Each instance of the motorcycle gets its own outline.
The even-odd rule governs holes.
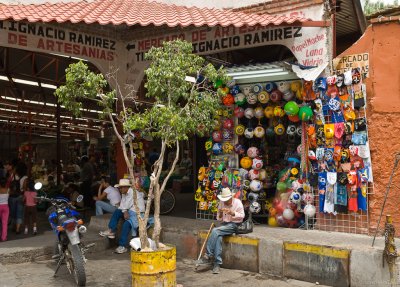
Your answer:
[[[74,206],[66,198],[49,198],[45,195],[40,197],[36,197],[38,201],[49,202],[51,205],[46,212],[51,227],[58,237],[55,246],[55,255],[51,258],[57,260],[57,266],[53,277],[55,277],[62,264],[65,262],[69,273],[73,275],[77,286],[85,286],[86,282],[85,264],[86,262],[85,254],[89,248],[94,246],[95,244],[89,244],[85,246],[81,240],[84,233],[86,233],[87,229],[83,224],[83,219],[78,219],[79,214]],[[77,197],[77,202],[81,202],[83,200],[83,196],[81,195]],[[42,187],[36,184],[35,189],[37,190]]]

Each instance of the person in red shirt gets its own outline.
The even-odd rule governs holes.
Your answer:
[[[243,222],[245,216],[243,204],[240,199],[234,198],[230,189],[226,187],[222,189],[222,192],[218,196],[220,202],[218,206],[217,220],[222,222],[221,226],[213,229],[207,242],[206,253],[198,262],[199,265],[208,265],[213,263],[213,274],[218,274],[220,271],[220,266],[222,263],[222,237],[236,233],[238,225]],[[214,262],[212,262],[212,258],[214,258]]]

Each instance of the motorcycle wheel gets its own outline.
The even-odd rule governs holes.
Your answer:
[[[62,254],[62,248],[60,243],[58,242],[60,241],[56,241],[54,245],[53,254],[54,255],[53,258],[54,258],[57,263],[59,259]]]
[[[86,276],[85,272],[84,261],[81,250],[79,246],[80,245],[69,245],[69,247],[68,248],[71,254],[72,268],[71,267],[74,277],[75,281],[78,287],[79,286],[85,286],[86,282]]]

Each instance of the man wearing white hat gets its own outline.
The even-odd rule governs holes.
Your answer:
[[[234,198],[230,189],[227,187],[222,189],[221,193],[218,196],[220,202],[218,206],[217,220],[222,222],[222,226],[213,229],[207,242],[206,252],[204,256],[197,263],[203,265],[208,265],[213,263],[213,273],[217,275],[220,271],[220,266],[222,263],[222,240],[223,236],[227,236],[232,234],[236,232],[238,224],[242,223],[245,215],[243,205],[240,199]],[[214,258],[214,262],[212,262],[212,258]]]
[[[115,238],[115,234],[117,230],[118,221],[122,218],[125,219],[122,227],[121,234],[119,240],[119,245],[115,251],[117,253],[124,253],[128,251],[126,247],[128,243],[129,232],[132,230],[132,234],[136,235],[136,230],[138,227],[138,223],[136,213],[133,205],[134,201],[132,185],[129,179],[120,179],[118,184],[114,186],[119,189],[122,195],[120,204],[118,209],[114,211],[108,226],[110,228],[106,231],[101,231],[100,235],[105,237],[106,236],[111,239]],[[136,189],[136,196],[137,204],[139,208],[141,215],[144,213],[145,210],[144,193],[139,191],[139,186]]]

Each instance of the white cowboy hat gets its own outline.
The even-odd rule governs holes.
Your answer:
[[[117,184],[113,187],[119,188],[117,187],[131,187],[131,184],[129,179],[120,179],[119,182],[119,184]]]
[[[224,202],[230,200],[228,199],[232,198],[232,194],[231,190],[227,187],[225,188],[223,188],[221,193],[217,196],[219,199],[219,200]]]

